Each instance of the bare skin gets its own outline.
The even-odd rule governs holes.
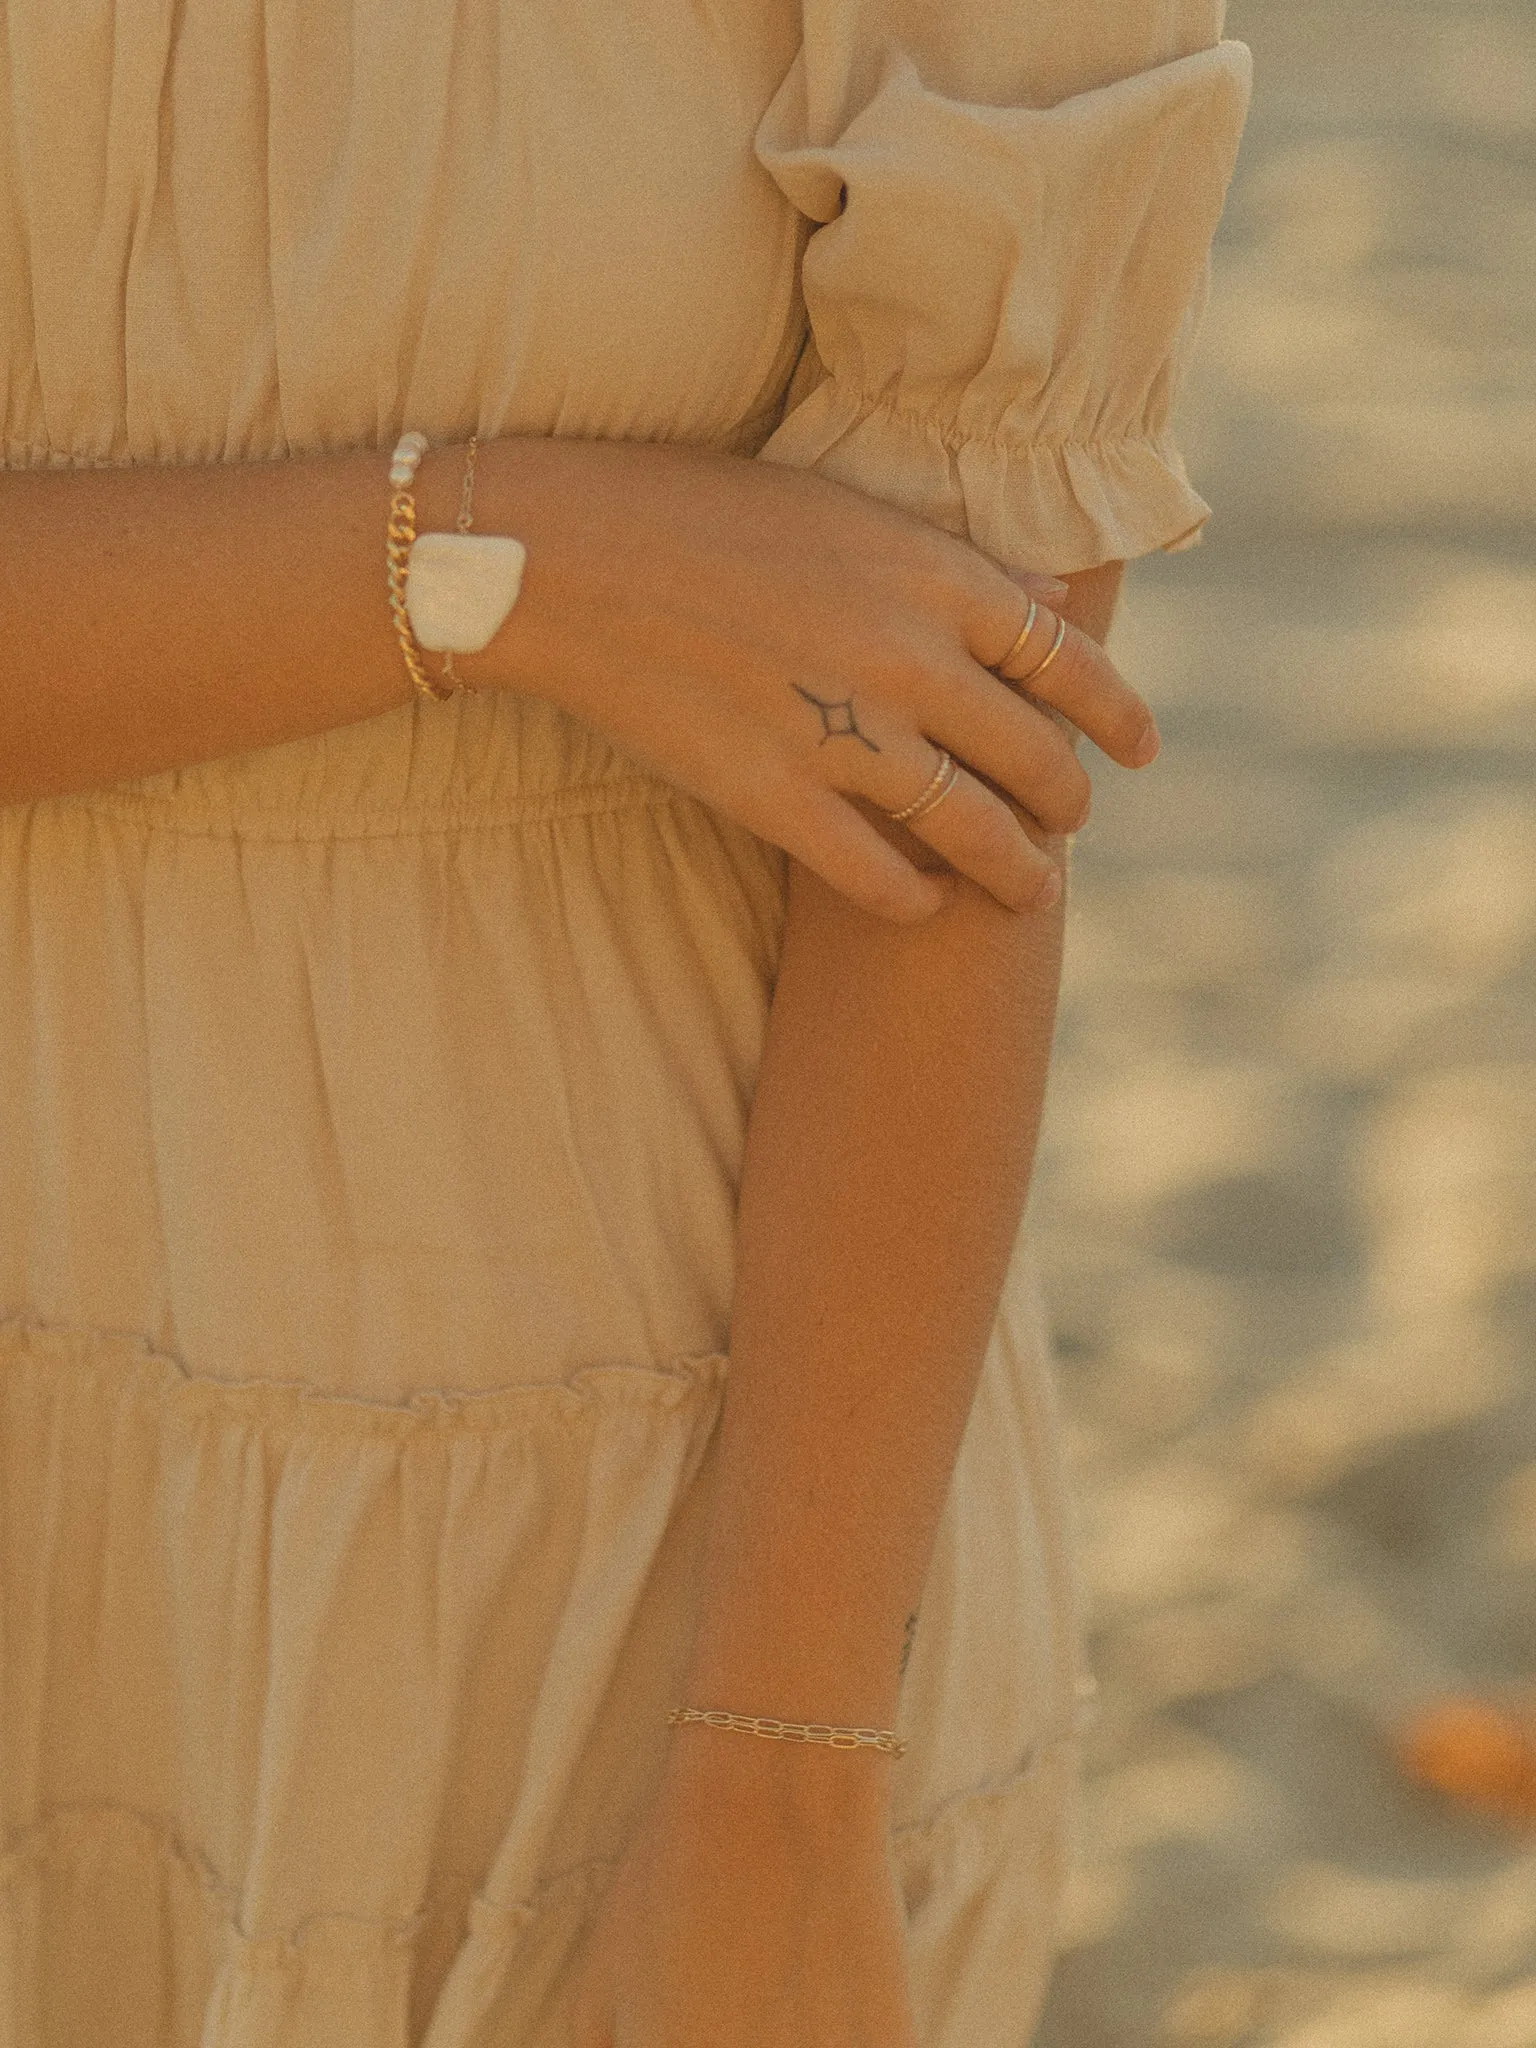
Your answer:
[[[1029,695],[989,671],[1011,651],[1010,674],[1027,676],[1046,659],[1058,618],[1043,604],[1027,643],[1015,645],[1029,602],[1020,584],[973,548],[886,505],[813,475],[693,449],[590,443],[583,476],[555,474],[539,503],[523,597],[479,663],[511,664],[513,684],[550,697],[677,783],[784,849],[865,910],[901,923],[923,919],[942,901],[859,805],[898,810],[925,789],[942,746],[966,765],[945,802],[912,823],[914,836],[1014,910],[1055,900],[1056,864],[1010,811],[1009,797],[1051,834],[1070,833],[1085,820],[1092,791],[1054,709],[1125,766],[1145,765],[1158,748],[1151,713],[1090,636],[1074,626]]]
[[[1088,806],[1088,780],[1052,719],[987,670],[1013,644],[1027,607],[1018,583],[966,544],[860,494],[806,473],[687,447],[504,437],[481,447],[475,503],[478,530],[518,534],[530,547],[523,594],[489,647],[457,662],[465,681],[549,697],[718,810],[788,851],[869,912],[902,921],[931,915],[942,897],[848,799],[897,810],[924,789],[943,745],[969,770],[916,835],[1013,908],[1035,903],[1054,865],[1022,832],[984,776],[1055,832],[1073,830]],[[373,452],[259,464],[0,473],[0,612],[7,620],[7,658],[0,672],[0,804],[91,789],[328,730],[407,704],[413,697],[382,588],[388,461]],[[1127,766],[1150,736],[1151,714],[1086,637],[1074,630],[1041,681],[1040,694]],[[464,463],[462,446],[430,450],[418,472],[418,528],[451,528]],[[1024,675],[1045,656],[1056,620],[1046,611],[1009,666]],[[853,719],[863,740],[827,730]]]
[[[1051,646],[1057,615],[1046,605],[1023,646],[1024,585],[962,542],[821,478],[697,450],[502,440],[482,449],[477,527],[520,535],[531,551],[523,596],[489,648],[458,663],[471,682],[548,697],[792,856],[785,942],[742,1171],[731,1380],[720,1429],[716,1497],[685,1699],[787,1718],[891,1726],[932,1543],[1028,1187],[1053,1019],[1063,912],[1051,889],[1090,794],[1066,719],[1128,766],[1156,751],[1149,711],[1101,653],[1119,567],[1085,572],[1056,603],[1073,622],[1033,701],[988,666],[1027,676]],[[412,703],[381,584],[387,462],[374,454],[233,469],[11,473],[0,477],[0,593],[10,657],[0,681],[0,801],[27,803],[320,732]],[[581,2048],[913,2048],[900,1900],[889,1855],[891,1758],[692,1727],[673,1729],[661,1788],[602,1907],[576,1981]],[[422,529],[452,525],[463,450],[438,449],[422,463]],[[927,785],[941,744],[965,766],[949,797],[910,829],[885,817]]]
[[[935,917],[907,929],[865,915],[795,862],[783,952],[749,1127],[740,1198],[729,1381],[697,1629],[680,1699],[689,1704],[878,1728],[895,1726],[902,1678],[921,1628],[921,1588],[1027,1192],[1048,1066],[1065,913],[1013,915],[969,879]],[[915,2048],[904,1945],[905,1917],[889,1846],[894,1759],[876,1750],[792,1744],[689,1723],[674,1729],[659,1795],[632,1839],[577,1968],[576,2048]],[[1112,564],[1073,578],[1064,607],[1087,634],[1107,635],[1122,570]],[[876,827],[928,870],[944,864],[902,827],[880,818]],[[1064,842],[1019,819],[1053,860],[1065,860]]]

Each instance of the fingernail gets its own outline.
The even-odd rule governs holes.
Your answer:
[[[1062,892],[1062,884],[1060,872],[1053,865],[1035,900],[1035,907],[1043,911],[1052,908],[1060,899]]]
[[[1070,587],[1068,583],[1061,579],[1053,577],[1040,579],[1044,588],[1049,596],[1056,599],[1064,597],[1069,593]]]
[[[1161,741],[1155,725],[1150,725],[1132,756],[1132,766],[1141,767],[1148,765],[1157,758],[1161,748]]]

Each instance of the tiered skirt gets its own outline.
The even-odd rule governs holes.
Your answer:
[[[728,1368],[736,1185],[783,927],[788,859],[539,699],[487,694],[416,704],[313,738],[88,794],[0,808],[0,2048],[565,2048],[570,1967],[663,1759],[687,1650]],[[1021,1234],[941,1524],[901,1701],[894,1840],[923,2048],[1025,2048],[1043,1997],[1066,1863],[1082,1680],[1058,1424],[1027,1234]]]

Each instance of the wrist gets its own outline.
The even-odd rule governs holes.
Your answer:
[[[482,688],[537,695],[568,652],[563,640],[574,598],[582,596],[579,582],[573,592],[568,557],[572,532],[580,533],[593,516],[593,478],[580,469],[582,455],[592,444],[566,436],[506,435],[481,441],[478,452],[474,531],[519,540],[527,551],[519,596],[487,644],[476,652],[455,654],[455,666],[463,681]],[[449,530],[456,516],[467,443],[441,449],[440,488],[433,506],[444,515],[435,530]]]
[[[702,1723],[673,1724],[662,1779],[662,1794],[679,1814],[711,1829],[754,1828],[769,1813],[798,1829],[834,1832],[885,1829],[890,1821],[896,1757],[869,1745],[848,1748],[765,1737]]]
[[[827,1643],[825,1657],[818,1655],[819,1645],[737,1643],[734,1648],[713,1641],[698,1648],[683,1685],[670,1703],[704,1710],[722,1709],[737,1715],[778,1719],[786,1723],[893,1731],[900,1698],[899,1676],[882,1672],[878,1679],[862,1667],[863,1659],[849,1659],[846,1643]],[[748,1737],[760,1747],[771,1738]]]
[[[411,482],[414,536],[408,552],[405,607],[417,653],[435,688],[452,694],[496,686],[496,676],[468,669],[476,654],[455,643],[473,637],[478,612],[481,633],[507,601],[503,564],[491,580],[483,556],[467,562],[454,546],[443,552],[444,539],[453,544],[473,531],[464,525],[465,508],[471,509],[481,450],[467,441],[428,443],[418,456]],[[480,543],[494,537],[482,533],[471,536]],[[517,591],[513,586],[510,603],[514,609]]]
[[[683,1680],[675,1703],[805,1723],[893,1730],[900,1701],[912,1612],[918,1602],[901,1597],[914,1585],[922,1592],[917,1555],[893,1585],[895,1559],[886,1555],[886,1571],[876,1582],[855,1560],[870,1553],[867,1537],[852,1523],[827,1533],[822,1544],[806,1546],[804,1520],[784,1508],[801,1490],[779,1444],[765,1447],[746,1483],[717,1497],[708,1532],[699,1595]],[[722,1448],[739,1456],[745,1411],[728,1407],[722,1426]],[[848,1569],[830,1572],[821,1553],[827,1544],[837,1545]]]
[[[414,482],[417,536],[453,535],[467,531],[460,524],[469,459],[468,440],[433,444],[421,457]],[[526,550],[522,505],[508,505],[504,479],[512,437],[479,441],[476,451],[469,537],[475,540],[515,540]],[[507,657],[507,647],[523,595],[519,586],[498,626],[482,648],[454,648],[452,680],[473,690],[514,688],[514,667]],[[445,650],[434,640],[426,660],[434,677],[444,677]],[[530,436],[518,445],[536,449],[550,444]],[[478,601],[485,595],[477,584],[472,595]],[[453,602],[462,610],[462,600],[455,594]]]

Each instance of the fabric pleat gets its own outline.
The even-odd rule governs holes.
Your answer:
[[[1,809],[0,1216],[0,1685],[0,2048],[559,2048],[566,1988],[591,1916],[660,1769],[688,1650],[728,1363],[735,1192],[783,927],[787,859],[539,699],[464,697],[104,791]],[[1022,1238],[936,1543],[903,1697],[896,1844],[911,1917],[914,1985],[945,2048],[1041,1996],[1062,1875],[1079,1683],[1078,1624],[1054,1401],[1035,1279]]]

